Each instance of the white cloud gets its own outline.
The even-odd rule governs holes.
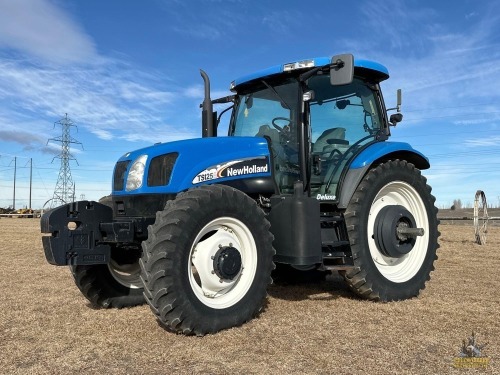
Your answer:
[[[499,144],[500,146],[500,136],[494,136],[492,137],[490,136],[486,138],[478,138],[465,140],[464,145],[470,147],[498,147]]]
[[[20,129],[5,130],[0,130],[0,138],[2,141],[13,142],[29,147],[33,144],[39,144],[43,142],[44,138],[35,134],[30,133],[23,131],[18,130]]]
[[[223,35],[220,29],[213,25],[206,25],[200,24],[196,27],[173,26],[172,29],[176,33],[195,38],[200,39],[207,39],[213,41],[220,39]]]
[[[100,129],[91,129],[92,133],[96,135],[99,138],[105,140],[109,140],[113,139],[113,137],[112,133],[106,130]]]
[[[5,122],[16,123],[20,113],[37,118],[43,116],[58,120],[65,113],[69,113],[72,119],[92,133],[105,140],[109,140],[113,137],[127,139],[148,139],[157,141],[158,135],[154,128],[163,123],[169,106],[174,110],[177,93],[161,89],[167,80],[164,76],[144,75],[130,67],[125,67],[109,59],[99,65],[89,66],[84,69],[69,66],[54,68],[50,65],[34,64],[0,59],[0,105],[12,108],[5,116]],[[41,127],[48,125],[42,121],[34,124],[30,130],[34,133],[40,133]],[[165,126],[166,131],[176,135],[177,130]]]
[[[152,127],[149,132],[131,132],[124,135],[120,137],[120,138],[130,142],[145,142],[151,144],[166,140],[171,141],[181,140],[199,137],[199,132],[201,131],[201,127],[194,129],[183,128],[179,128],[172,130],[176,127],[165,125],[159,125]]]
[[[7,47],[42,59],[60,64],[64,63],[85,62],[98,58],[93,40],[62,10],[46,0],[17,0],[13,1],[0,1],[0,46]]]
[[[202,85],[198,85],[198,84],[186,88],[183,92],[184,96],[188,98],[196,99],[199,100],[203,100],[204,96],[204,86]],[[211,90],[210,95],[211,99],[221,98],[232,94],[229,90]]]
[[[377,22],[377,34],[362,41],[346,40],[345,44],[349,43],[361,54],[382,62],[388,67],[392,78],[383,83],[386,99],[392,101],[391,94],[398,88],[403,88],[403,111],[405,115],[404,126],[407,121],[412,125],[418,125],[448,121],[463,125],[482,124],[486,118],[492,123],[499,117],[488,112],[487,107],[474,108],[474,102],[485,106],[496,104],[500,99],[500,94],[497,89],[500,84],[500,45],[495,43],[499,22],[494,12],[476,17],[456,30],[450,28],[451,23],[446,24],[440,20],[440,16],[430,9],[412,7],[405,3],[392,1],[378,9],[379,4],[368,5],[366,12],[372,12],[371,20],[378,20],[386,10],[388,15],[383,23]],[[391,48],[387,50],[381,43],[387,43]],[[367,28],[376,26],[368,21]]]
[[[467,20],[471,18],[479,16],[478,15],[478,13],[476,12],[472,12],[470,13],[469,13],[465,15],[465,19],[467,19]]]
[[[201,85],[195,85],[190,87],[189,87],[184,90],[184,94],[186,97],[198,99],[204,97],[204,87]]]
[[[365,26],[370,31],[366,41],[367,45],[372,45],[378,49],[383,42],[385,52],[389,49],[395,53],[399,51],[411,52],[413,56],[422,52],[426,51],[425,39],[427,35],[435,34],[439,24],[432,21],[437,13],[432,9],[421,6],[409,8],[408,3],[395,0],[387,0],[383,2],[376,2],[364,1],[360,9],[364,17],[361,26]]]
[[[280,36],[288,34],[295,26],[296,22],[304,16],[296,11],[292,11],[281,9],[278,11],[266,12],[262,19],[262,24],[269,28],[271,34],[275,33],[280,35]]]
[[[456,125],[461,125],[466,126],[473,125],[486,124],[490,124],[492,120],[490,119],[485,118],[481,118],[481,119],[459,120],[457,120],[453,121],[453,124]]]

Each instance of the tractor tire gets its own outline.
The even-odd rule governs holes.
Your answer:
[[[263,308],[267,294],[267,286],[272,282],[271,273],[274,268],[273,257],[275,252],[272,246],[273,237],[269,230],[270,226],[263,212],[252,199],[236,189],[221,185],[211,185],[188,190],[167,203],[164,210],[157,213],[155,224],[148,227],[148,239],[143,242],[143,255],[140,261],[144,288],[144,296],[161,325],[170,331],[199,336],[240,325],[256,316]]]
[[[437,241],[440,234],[438,228],[437,209],[434,205],[435,199],[431,194],[431,188],[426,184],[426,180],[413,165],[401,160],[392,160],[381,164],[368,172],[357,188],[351,199],[344,216],[351,246],[354,265],[352,270],[341,272],[346,282],[355,293],[364,298],[377,301],[392,301],[408,299],[417,296],[430,278],[430,274],[434,269],[434,262],[437,258],[436,251],[439,246]],[[398,232],[402,227],[405,231],[408,227],[424,231],[418,235],[406,235]]]
[[[100,203],[109,207],[113,209],[113,203],[112,196],[110,195],[106,195],[108,196],[104,196],[99,199],[99,203]]]
[[[75,283],[81,292],[91,303],[94,307],[103,308],[119,308],[130,307],[140,305],[145,303],[142,283],[140,279],[140,269],[138,257],[134,260],[120,261],[113,257],[112,251],[112,259],[109,264],[91,265],[85,266],[79,265],[70,267]]]

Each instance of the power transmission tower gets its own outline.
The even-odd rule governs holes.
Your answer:
[[[75,197],[75,185],[72,178],[69,162],[74,159],[78,166],[78,163],[70,152],[70,144],[77,144],[84,146],[78,141],[72,137],[71,138],[70,131],[71,127],[77,127],[71,120],[66,113],[64,118],[54,123],[54,129],[56,125],[62,125],[62,133],[61,137],[51,138],[47,141],[47,145],[51,141],[61,143],[61,153],[53,158],[52,162],[57,158],[61,160],[61,164],[58,177],[52,199],[50,201],[50,208],[52,208],[67,203],[73,202]]]

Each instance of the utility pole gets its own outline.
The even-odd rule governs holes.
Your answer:
[[[15,199],[16,189],[16,183],[17,165],[17,157],[14,157],[14,175],[13,192],[13,210],[15,210],[15,203],[16,197]]]
[[[30,158],[30,181],[29,198],[29,208],[31,211],[32,207],[32,158]]]
[[[61,160],[61,165],[58,177],[52,200],[51,208],[63,204],[72,202],[74,199],[75,190],[75,185],[72,178],[69,161],[74,159],[78,166],[78,163],[70,152],[70,143],[82,145],[81,143],[70,136],[70,130],[72,126],[76,127],[66,113],[62,119],[54,123],[54,125],[61,125],[62,129],[62,135],[59,137],[49,139],[47,144],[51,141],[61,143],[61,153],[52,160],[57,158]]]

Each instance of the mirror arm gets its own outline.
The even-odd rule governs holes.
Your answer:
[[[308,79],[319,71],[321,70],[330,69],[336,67],[342,67],[345,63],[339,59],[336,62],[314,68],[304,73],[303,73],[299,76],[299,80],[302,82],[306,81]]]
[[[299,80],[302,82],[304,82],[307,80],[319,71],[325,68],[325,67],[329,67],[331,65],[328,65],[324,66],[316,67],[304,73],[303,73],[299,76]]]

